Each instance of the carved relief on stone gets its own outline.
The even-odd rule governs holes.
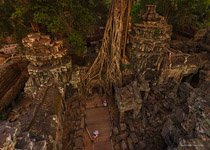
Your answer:
[[[202,62],[203,55],[201,55],[194,53],[190,54],[184,53],[178,50],[174,50],[169,47],[169,43],[171,39],[172,27],[168,25],[165,19],[161,16],[156,13],[156,6],[152,5],[148,5],[148,8],[146,12],[142,17],[142,21],[133,25],[129,34],[130,39],[129,40],[129,45],[128,49],[130,56],[131,64],[132,62],[134,72],[138,75],[142,75],[147,81],[154,85],[158,83],[163,83],[161,82],[166,81],[170,78],[173,78],[179,82],[184,76],[195,73],[205,64],[205,61]]]
[[[165,60],[167,52],[167,49],[168,41],[170,41],[171,30],[171,26],[167,24],[164,18],[165,17],[163,17],[156,13],[156,6],[152,5],[149,5],[147,11],[142,17],[142,21],[136,24],[134,24],[130,33],[130,42],[131,46],[130,51],[130,55],[131,61],[134,67],[134,69],[136,73],[144,76],[144,78],[153,83],[157,82],[159,76]]]
[[[22,40],[23,44],[26,48],[26,58],[30,61],[30,65],[28,67],[28,71],[31,79],[30,80],[32,81],[28,81],[27,86],[28,89],[32,89],[36,90],[32,87],[35,85],[38,87],[43,86],[48,84],[48,81],[52,81],[57,84],[61,86],[59,86],[59,91],[60,91],[62,95],[64,95],[65,87],[66,85],[70,84],[72,68],[72,64],[71,59],[68,52],[63,46],[63,42],[61,41],[52,41],[49,36],[43,35],[39,33],[32,33],[34,34],[29,34],[27,37]]]

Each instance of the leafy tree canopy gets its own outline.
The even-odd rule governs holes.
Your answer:
[[[85,41],[84,36],[93,31],[96,25],[105,24],[106,20],[106,16],[108,13],[107,9],[109,4],[110,4],[111,0],[0,0],[0,41],[5,37],[12,35],[15,39],[19,40],[23,38],[28,32],[38,31],[52,35],[59,38],[64,38],[75,50],[78,49],[83,50],[85,46]],[[165,16],[168,22],[173,25],[175,32],[182,30],[189,30],[210,25],[210,0],[136,0],[132,10],[133,21],[135,22],[139,21],[139,16],[136,14],[143,13],[145,9],[145,5],[150,4],[157,4],[157,10],[161,15]]]
[[[102,23],[103,18],[106,17],[107,11],[107,5],[105,0],[97,1],[99,0],[37,0],[0,0],[0,27],[1,37],[12,35],[17,39],[21,39],[28,33],[33,31],[37,31],[53,35],[57,37],[66,39],[74,48],[84,48],[84,39],[85,35],[92,31],[95,27],[96,23]]]

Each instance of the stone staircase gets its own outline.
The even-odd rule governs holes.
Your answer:
[[[85,113],[86,115],[86,131],[88,132],[90,140],[92,140],[92,146],[88,146],[87,142],[85,142],[85,149],[88,150],[112,150],[112,144],[110,136],[111,136],[112,126],[110,119],[110,116],[108,107],[104,107],[102,104],[102,100],[98,97],[96,97],[93,103],[89,104],[88,105]],[[96,130],[100,131],[99,132],[99,135],[97,139],[93,141],[92,137],[92,133]]]

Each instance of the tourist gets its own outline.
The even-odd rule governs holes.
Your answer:
[[[107,101],[105,99],[103,102],[103,106],[106,107],[107,107]]]
[[[93,140],[95,141],[97,138],[99,134],[99,131],[97,130],[96,129],[93,133]]]

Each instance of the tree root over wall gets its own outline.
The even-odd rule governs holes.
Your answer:
[[[112,3],[109,16],[106,27],[103,39],[102,46],[97,57],[92,65],[83,79],[84,80],[85,88],[89,90],[90,90],[95,86],[99,86],[110,92],[112,88],[113,84],[115,86],[121,86],[122,82],[122,74],[120,69],[120,65],[123,61],[121,60],[126,60],[125,52],[126,46],[128,28],[131,8],[132,4],[132,0],[114,0]]]

